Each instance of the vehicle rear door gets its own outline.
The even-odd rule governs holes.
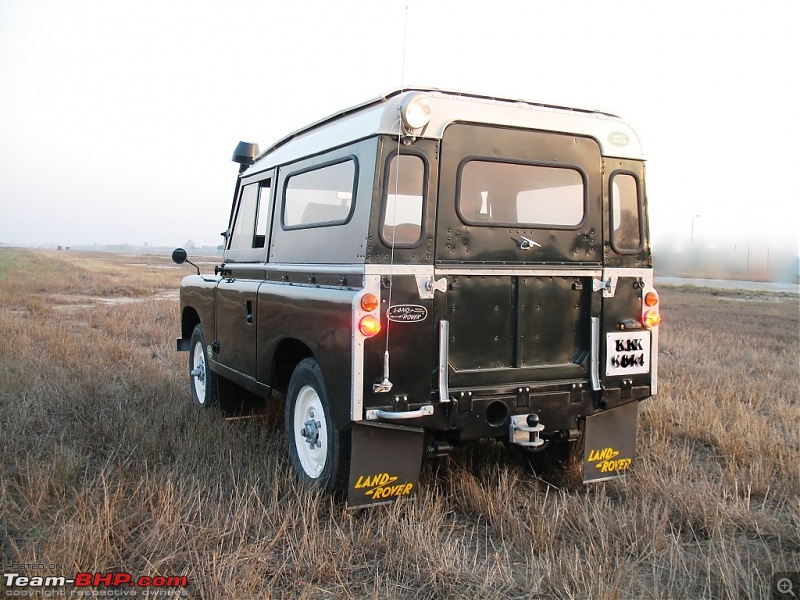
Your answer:
[[[441,332],[446,331],[450,389],[556,380],[590,381],[593,361],[593,325],[597,336],[602,296],[593,292],[593,280],[601,275],[602,253],[602,167],[599,145],[591,138],[556,133],[469,124],[453,124],[447,128],[442,139],[435,254],[435,276],[444,292],[436,294],[434,311]]]

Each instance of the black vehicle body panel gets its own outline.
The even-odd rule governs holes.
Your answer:
[[[258,381],[273,384],[276,378],[276,362],[279,349],[290,340],[308,348],[309,355],[314,356],[321,367],[334,413],[334,422],[344,428],[349,421],[351,384],[348,370],[341,367],[342,363],[349,364],[351,349],[351,309],[355,291],[351,289],[297,284],[265,282],[258,290],[258,300],[260,325],[258,340]]]
[[[181,283],[180,293],[181,301],[181,331],[182,339],[188,342],[194,328],[198,323],[202,323],[205,331],[206,340],[215,340],[215,324],[214,291],[220,279],[219,277],[199,275],[191,275],[184,278]]]

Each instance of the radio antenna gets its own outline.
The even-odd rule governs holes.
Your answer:
[[[397,162],[394,174],[394,198],[392,220],[392,235],[390,251],[388,305],[386,325],[386,336],[383,366],[382,381],[373,385],[373,391],[388,392],[394,387],[389,378],[390,365],[389,344],[391,320],[387,317],[392,306],[393,280],[394,255],[397,226],[397,206],[399,199],[399,182],[401,165],[400,154],[402,131],[402,122],[398,119],[399,124],[395,157]],[[400,98],[402,99],[405,89],[404,75],[407,39],[407,23],[408,7],[406,4],[404,14],[403,43],[400,83]]]

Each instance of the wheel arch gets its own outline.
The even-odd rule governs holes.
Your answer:
[[[274,352],[272,364],[272,386],[284,393],[288,390],[289,382],[294,371],[297,365],[306,358],[315,357],[311,349],[303,342],[295,338],[284,338],[277,346]]]
[[[201,320],[196,310],[190,306],[185,306],[182,312],[181,319],[181,334],[182,338],[187,339],[191,338],[193,331],[197,324],[201,324]]]

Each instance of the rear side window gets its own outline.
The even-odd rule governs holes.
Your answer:
[[[618,172],[611,175],[610,183],[611,227],[611,244],[614,251],[621,254],[638,253],[642,248],[642,233],[640,207],[640,188],[638,179],[633,173]]]
[[[459,166],[457,208],[461,218],[468,224],[568,228],[578,227],[584,219],[586,202],[585,197],[585,177],[578,168],[493,161],[482,159],[468,159]]]
[[[422,230],[425,172],[425,163],[419,155],[394,155],[390,160],[385,183],[381,235],[382,241],[389,246],[413,246],[421,239]]]
[[[292,174],[287,178],[284,189],[284,197],[282,221],[285,229],[291,229],[344,224],[351,218],[354,206],[357,177],[357,167],[354,159],[350,157],[345,160],[316,167]]]

